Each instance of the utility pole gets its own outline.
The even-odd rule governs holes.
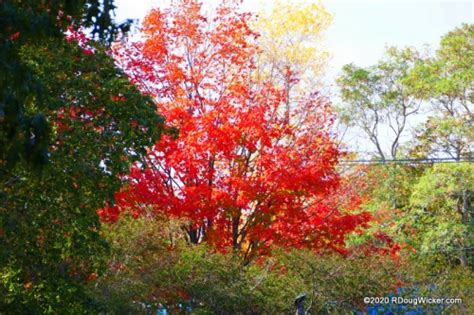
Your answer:
[[[304,305],[304,301],[306,297],[306,294],[301,294],[297,296],[295,300],[296,311],[296,315],[303,315],[305,314]]]

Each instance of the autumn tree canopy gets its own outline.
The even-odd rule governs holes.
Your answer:
[[[369,218],[364,214],[350,214],[340,210],[330,196],[339,187],[340,179],[334,167],[340,155],[328,130],[333,120],[328,101],[316,93],[301,101],[289,120],[286,111],[284,90],[267,82],[258,82],[251,78],[260,49],[254,40],[259,36],[247,25],[252,15],[238,12],[238,6],[225,4],[218,7],[213,17],[206,17],[197,1],[183,1],[169,9],[153,9],[143,22],[142,39],[116,48],[115,53],[120,63],[133,82],[156,100],[158,111],[165,116],[168,124],[179,129],[179,137],[165,136],[150,149],[146,164],[135,164],[127,178],[127,184],[116,196],[116,204],[99,212],[105,220],[115,220],[120,212],[128,210],[137,216],[163,213],[173,217],[188,218],[189,224],[185,228],[192,244],[206,241],[220,248],[230,247],[243,251],[245,257],[271,243],[290,246],[304,246],[317,249],[343,247],[345,234],[356,229]],[[344,210],[350,210],[352,205],[347,203]]]

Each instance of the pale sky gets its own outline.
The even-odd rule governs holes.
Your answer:
[[[333,24],[326,33],[326,44],[333,56],[329,68],[329,75],[333,78],[344,64],[353,62],[362,66],[367,66],[376,62],[382,55],[386,45],[406,46],[407,45],[414,46],[421,49],[425,43],[435,48],[443,34],[463,23],[474,23],[474,0],[446,0],[442,1],[424,0],[322,0],[322,2],[334,16]],[[171,0],[115,0],[117,17],[119,21],[128,18],[141,20],[152,7],[168,4]],[[244,7],[249,10],[257,10],[261,4],[272,0],[244,0]],[[207,0],[206,3],[218,3],[218,0]],[[300,3],[305,0],[295,0]],[[287,0],[291,3],[295,1]]]
[[[435,50],[441,37],[448,32],[464,23],[474,23],[474,0],[445,0],[441,1],[425,0],[320,0],[333,15],[333,22],[326,34],[325,44],[332,56],[326,72],[327,83],[333,86],[329,89],[335,93],[334,80],[344,64],[353,63],[359,66],[369,66],[376,63],[382,56],[387,45],[401,46],[412,46],[420,50],[426,45]],[[151,8],[169,4],[171,0],[116,0],[116,12],[118,21],[130,18],[141,20]],[[257,11],[263,3],[266,8],[272,0],[244,0],[244,9],[250,11]],[[372,151],[367,146],[367,142],[356,136],[349,140],[352,146],[363,151]],[[212,6],[221,2],[217,0],[203,0]],[[312,0],[286,0],[290,2],[312,2]],[[337,97],[333,96],[333,101],[337,103]]]
[[[474,23],[474,1],[430,1],[426,0],[396,1],[383,0],[373,1],[364,0],[344,1],[323,1],[334,16],[333,24],[327,32],[326,41],[333,55],[333,66],[339,70],[343,64],[353,62],[358,65],[368,66],[373,64],[383,55],[385,45],[406,46],[414,46],[421,49],[425,43],[436,49],[441,36],[463,23]]]

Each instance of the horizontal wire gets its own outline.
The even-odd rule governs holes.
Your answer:
[[[474,162],[474,157],[467,158],[462,158],[458,159],[452,158],[434,158],[412,159],[396,159],[374,160],[365,159],[347,160],[343,160],[339,161],[339,165],[359,165],[382,164],[420,164],[443,163],[463,163],[467,162],[470,163]]]

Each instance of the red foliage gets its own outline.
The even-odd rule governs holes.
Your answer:
[[[21,34],[20,32],[17,32],[13,33],[10,37],[11,40],[14,41],[18,40]]]
[[[118,61],[133,82],[156,100],[158,111],[166,117],[168,125],[179,128],[178,138],[166,134],[149,152],[146,163],[132,166],[126,187],[116,194],[116,205],[98,211],[104,221],[115,221],[122,211],[130,211],[134,216],[147,215],[157,212],[176,217],[189,219],[188,233],[191,241],[196,243],[204,240],[222,250],[229,246],[241,250],[248,255],[272,244],[320,249],[327,248],[343,250],[345,234],[364,226],[369,219],[368,214],[350,214],[360,201],[353,198],[343,198],[339,196],[344,185],[335,169],[340,153],[334,144],[329,131],[333,118],[328,101],[315,93],[304,99],[290,111],[285,103],[286,99],[284,91],[270,84],[254,80],[255,59],[260,51],[254,40],[258,35],[250,29],[247,23],[251,16],[237,11],[233,4],[220,5],[213,19],[206,18],[201,12],[201,5],[194,1],[183,1],[167,10],[153,9],[145,19],[142,30],[143,40],[114,48],[114,53]]]
[[[75,42],[81,47],[84,54],[88,56],[93,55],[94,53],[94,49],[88,45],[90,40],[82,29],[77,29],[73,26],[72,25],[67,28],[67,29],[65,33],[65,39],[69,42]]]

